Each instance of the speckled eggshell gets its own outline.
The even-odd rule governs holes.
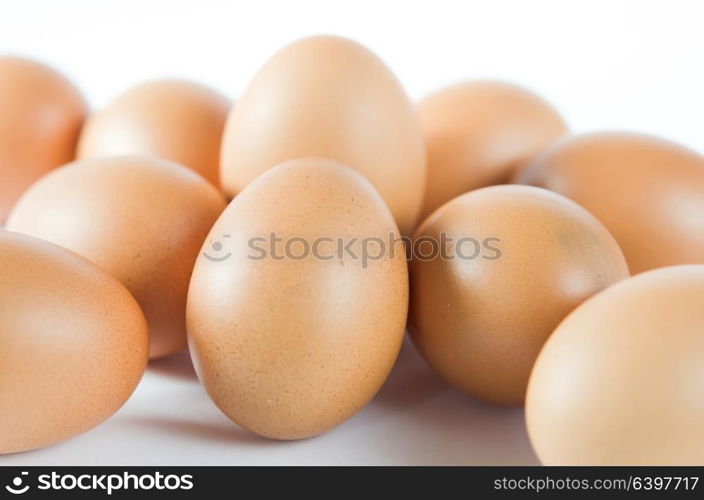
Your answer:
[[[428,153],[428,173],[424,205],[422,213],[423,217],[454,197],[472,190],[491,185],[507,183],[515,169],[531,159],[548,145],[566,132],[566,124],[551,105],[530,91],[514,85],[492,81],[475,81],[453,85],[432,94],[419,103],[418,108]]]
[[[50,170],[74,159],[76,144],[87,110],[84,100],[72,83],[50,68],[39,63],[15,57],[0,57],[0,225],[2,225],[15,202],[32,183]]]
[[[547,465],[667,465],[704,465],[704,299],[704,266],[675,266],[643,273],[617,284],[585,302],[561,323],[542,350],[530,378],[526,406],[527,427],[532,444],[540,460]]]
[[[0,230],[0,454],[14,453],[51,445],[91,429],[114,414],[133,393],[145,369],[148,352],[148,338],[146,321],[136,301],[121,283],[83,258],[57,246],[29,237]]]
[[[272,57],[253,79],[229,117],[224,134],[221,161],[221,181],[226,194],[233,197],[262,172],[286,160],[309,156],[332,158],[356,169],[369,179],[386,201],[402,233],[407,234],[413,230],[420,211],[425,184],[426,166],[425,149],[418,119],[412,104],[401,85],[380,59],[356,42],[332,36],[317,36],[298,41],[286,47]]]
[[[627,264],[616,242],[600,222],[580,206],[566,198],[539,188],[507,185],[483,188],[458,197],[441,207],[424,222],[413,237],[418,242],[429,237],[440,243],[443,233],[455,241],[445,244],[446,254],[433,256],[427,243],[417,245],[411,268],[411,332],[414,343],[431,366],[450,383],[476,398],[499,404],[518,405],[523,403],[528,379],[534,360],[548,337],[563,318],[584,300],[615,282],[628,276]],[[474,238],[478,244],[467,241],[457,248],[459,238]]]
[[[186,344],[185,311],[187,291],[192,269],[201,246],[212,225],[225,207],[224,197],[203,178],[178,164],[150,157],[118,157],[78,161],[53,171],[32,186],[19,201],[8,219],[7,229],[41,238],[69,249],[89,259],[120,280],[133,294],[144,311],[150,330],[150,354],[152,358],[164,356],[184,348]]]
[[[704,264],[704,157],[677,144],[647,135],[619,132],[602,132],[571,137],[556,144],[517,174],[516,182],[544,187],[567,196],[583,206],[601,220],[614,236],[622,249],[633,274],[660,267],[683,264]]]
[[[214,90],[194,82],[179,80],[157,80],[144,83],[127,91],[90,117],[82,131],[78,149],[78,158],[85,159],[117,155],[149,155],[172,160],[190,168],[204,177],[214,185],[219,187],[219,160],[221,141],[225,123],[232,104],[230,100]]]
[[[353,169],[326,159],[298,159],[273,168],[251,183],[228,207],[213,228],[195,267],[189,292],[188,311],[189,344],[200,380],[217,406],[236,423],[257,434],[276,439],[294,439],[314,436],[339,424],[360,410],[378,391],[394,365],[403,337],[408,305],[407,265],[403,245],[391,213],[371,184]],[[394,241],[380,259],[367,261],[366,269],[360,257],[361,243],[351,245],[358,258],[336,254],[337,242],[372,237]],[[300,259],[304,243],[293,245],[289,254],[283,254],[284,243],[278,244],[279,253],[253,251],[250,245],[254,237],[268,240],[256,245],[270,250],[271,234],[287,242],[300,237],[312,247],[319,238],[333,238],[317,248],[318,259],[310,253]],[[381,247],[378,243],[370,254],[378,254]]]

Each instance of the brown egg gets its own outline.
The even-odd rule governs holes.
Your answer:
[[[516,178],[516,182],[544,187],[567,196],[583,206],[601,220],[614,236],[623,250],[632,273],[670,265],[704,263],[704,157],[676,144],[650,136],[631,133],[594,133],[569,138],[557,144],[520,172]]]
[[[318,36],[301,40],[286,47],[270,59],[254,78],[228,119],[223,140],[221,174],[223,189],[232,197],[262,172],[284,161],[305,156],[329,157],[349,165],[367,177],[383,196],[402,232],[406,234],[412,231],[421,207],[425,180],[425,151],[419,124],[413,107],[402,87],[382,61],[365,48],[351,41],[331,36]]]
[[[73,160],[78,137],[86,112],[86,104],[76,88],[62,76],[44,65],[24,59],[0,56],[0,225],[4,222],[13,205],[20,196],[33,182],[52,169]]]
[[[474,397],[499,404],[518,405],[523,403],[528,378],[534,361],[548,336],[567,314],[588,297],[628,275],[628,270],[623,256],[614,239],[597,219],[568,199],[545,190],[524,186],[494,186],[473,191],[448,202],[424,222],[414,236],[414,257],[411,267],[411,308],[412,340],[429,364],[450,383]]]
[[[122,406],[136,388],[146,366],[148,350],[147,326],[140,308],[126,288],[114,278],[79,256],[46,242],[0,230],[0,454],[19,452],[50,445],[89,430],[108,418]]]
[[[527,426],[532,443],[541,461],[549,465],[703,465],[704,459],[704,266],[675,266],[645,273],[623,281],[585,302],[564,320],[547,342],[537,361],[530,379],[526,410]]]
[[[217,406],[233,421],[252,432],[272,438],[295,439],[316,435],[336,426],[361,409],[380,389],[397,357],[403,337],[408,305],[408,278],[404,247],[390,211],[368,181],[349,167],[328,160],[308,158],[288,162],[264,173],[235,198],[214,226],[196,264],[189,292],[188,309],[189,344],[200,379]]]
[[[20,200],[8,219],[7,229],[38,237],[57,244],[86,257],[119,279],[133,294],[143,309],[149,325],[150,337],[150,357],[154,358],[170,354],[186,346],[185,311],[188,283],[199,250],[212,225],[225,207],[225,201],[221,194],[203,178],[187,169],[169,161],[146,157],[118,157],[79,161],[54,171],[33,185]]]
[[[91,116],[83,130],[78,149],[78,157],[84,159],[117,155],[148,155],[172,160],[190,168],[204,177],[214,185],[219,187],[219,156],[224,125],[231,107],[231,101],[214,90],[193,82],[177,80],[158,80],[144,83],[129,90],[118,97],[105,108]]]
[[[427,97],[419,103],[418,110],[424,132],[428,155],[428,174],[424,206],[422,212],[423,217],[454,197],[469,191],[486,186],[507,183],[516,168],[529,160],[566,131],[566,125],[556,111],[544,100],[523,88],[500,82],[476,81],[456,85],[443,89]]]

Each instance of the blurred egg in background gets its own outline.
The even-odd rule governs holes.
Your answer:
[[[0,56],[0,226],[4,223],[13,204],[32,183],[51,170],[74,159],[77,140],[87,112],[86,103],[74,85],[60,74],[46,65],[24,58]]]
[[[463,193],[486,186],[507,183],[516,169],[531,159],[553,141],[567,132],[567,126],[559,114],[549,103],[533,93],[516,85],[495,81],[469,81],[442,89],[426,97],[418,103],[418,110],[424,133],[428,154],[428,172],[422,216],[426,217],[442,204]]]
[[[232,198],[260,174],[282,162],[302,157],[326,157],[353,167],[365,176],[383,196],[403,234],[408,234],[413,230],[420,212],[426,176],[425,148],[419,123],[413,106],[401,84],[380,59],[365,47],[353,41],[333,36],[317,36],[299,40],[283,48],[268,60],[251,81],[228,119],[223,140],[221,163],[221,181],[226,194]]]
[[[226,119],[232,104],[230,100],[220,93],[201,84],[189,81],[172,79],[145,82],[126,91],[117,97],[105,107],[90,116],[82,132],[78,148],[78,158],[85,159],[119,155],[148,155],[175,161],[197,172],[215,186],[219,186],[219,160],[221,140]]]
[[[544,187],[569,197],[590,211],[604,223],[618,241],[634,274],[655,268],[673,265],[704,263],[704,156],[673,142],[644,134],[620,132],[600,132],[571,137],[560,141],[518,172],[515,177],[516,182]]]

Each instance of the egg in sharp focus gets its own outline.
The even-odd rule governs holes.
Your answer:
[[[628,275],[628,269],[622,253],[614,239],[600,222],[580,206],[566,198],[546,190],[532,187],[505,185],[478,189],[448,202],[426,219],[414,236],[411,285],[410,329],[413,342],[431,367],[450,383],[474,397],[490,402],[517,406],[523,403],[528,379],[534,361],[544,343],[561,320],[584,300]]]
[[[307,156],[332,158],[354,168],[364,175],[383,196],[403,234],[409,234],[415,225],[420,211],[425,183],[426,168],[425,150],[419,123],[413,106],[401,85],[380,59],[358,43],[332,36],[319,36],[300,40],[284,48],[270,59],[256,75],[243,94],[228,119],[223,139],[221,162],[221,182],[226,195],[234,196],[262,172],[284,161]]]
[[[86,159],[119,155],[148,155],[175,161],[197,172],[215,186],[219,186],[219,159],[222,136],[226,120],[232,104],[230,100],[216,91],[198,83],[182,80],[167,80],[145,82],[123,93],[102,109],[90,116],[82,132],[78,148],[78,159]]]
[[[87,110],[86,104],[77,89],[64,77],[45,65],[22,58],[0,56],[0,226],[4,223],[13,205],[25,190],[36,180],[51,170],[74,159],[76,144]]]
[[[308,158],[289,161],[262,174],[237,196],[214,225],[195,267],[188,297],[189,344],[199,378],[218,407],[237,424],[259,435],[280,439],[306,438],[326,431],[354,415],[376,394],[388,375],[398,355],[404,333],[408,302],[408,280],[405,250],[394,220],[382,198],[369,182],[351,168],[330,160]]]
[[[481,187],[507,183],[516,169],[530,160],[567,131],[566,124],[556,110],[542,98],[519,86],[497,81],[470,81],[442,89],[421,100],[417,106],[424,134],[428,155],[428,174],[422,218],[426,217],[433,211],[452,198]]]
[[[145,369],[148,353],[148,338],[146,321],[136,301],[120,282],[78,255],[44,241],[0,230],[0,454],[19,452],[51,445],[91,429],[114,414],[134,391]]]
[[[600,132],[569,137],[557,143],[516,174],[515,182],[547,188],[571,198],[599,218],[615,237],[624,252],[632,273],[636,274],[643,271],[671,265],[704,263],[704,156],[677,144],[648,135],[622,132]]]
[[[526,418],[530,439],[541,462],[547,465],[586,465],[590,466],[621,465],[701,465],[704,461],[704,297],[704,265],[667,267],[643,273],[618,283],[582,304],[564,320],[549,339],[537,360],[531,376],[527,395]]]
[[[54,171],[33,185],[17,203],[8,220],[7,229],[40,238],[67,248],[87,258],[120,280],[133,294],[142,308],[149,324],[150,340],[150,358],[161,357],[186,347],[185,311],[188,283],[200,248],[212,225],[225,207],[224,197],[201,176],[173,162],[149,157],[114,157],[77,161]]]

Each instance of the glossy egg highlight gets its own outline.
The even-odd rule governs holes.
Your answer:
[[[507,185],[483,188],[455,198],[436,211],[423,223],[414,236],[413,260],[411,266],[411,336],[417,348],[432,368],[450,383],[474,397],[497,404],[518,405],[523,404],[528,378],[534,361],[545,341],[563,318],[584,300],[628,275],[627,265],[615,240],[597,219],[569,199],[540,188]]]

